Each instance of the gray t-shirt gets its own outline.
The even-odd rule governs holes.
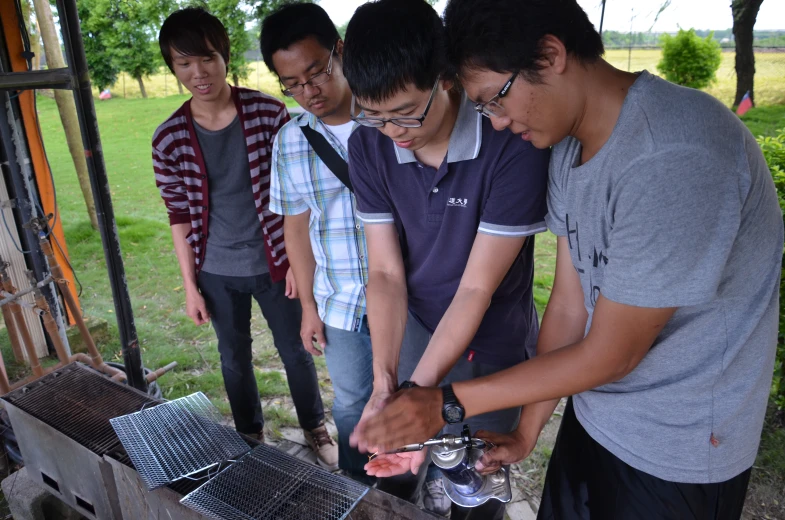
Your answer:
[[[253,276],[269,272],[265,250],[263,234],[254,199],[246,144],[239,118],[236,117],[230,125],[220,130],[211,131],[194,124],[207,171],[210,209],[207,242],[202,270],[208,273],[227,276]]]
[[[752,466],[757,451],[772,377],[778,325],[778,292],[783,244],[783,220],[771,176],[755,138],[732,112],[708,94],[674,85],[643,71],[627,94],[620,117],[608,141],[592,159],[580,166],[581,144],[571,137],[554,147],[550,169],[547,226],[558,236],[568,237],[572,262],[579,274],[591,325],[592,311],[600,293],[613,302],[648,308],[679,307],[641,363],[623,380],[574,396],[575,414],[590,436],[628,465],[665,480],[692,483],[712,483],[729,479]]]

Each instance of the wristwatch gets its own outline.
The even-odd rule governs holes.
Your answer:
[[[399,385],[398,390],[404,389],[408,389],[418,387],[419,385],[412,381],[406,380]]]
[[[465,409],[458,400],[453,391],[451,383],[441,387],[443,399],[442,416],[445,422],[449,424],[455,424],[463,421],[465,416]]]

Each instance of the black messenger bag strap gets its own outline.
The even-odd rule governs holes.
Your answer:
[[[342,183],[353,193],[353,187],[349,177],[348,164],[332,146],[323,135],[306,124],[305,126],[300,127],[303,133],[316,154]]]

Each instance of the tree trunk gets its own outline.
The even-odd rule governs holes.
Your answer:
[[[98,229],[98,224],[95,206],[90,183],[75,103],[72,91],[55,90],[55,98],[69,149],[74,165],[89,217],[93,229]],[[54,23],[50,5],[48,0],[33,0],[47,61],[47,68],[52,69],[66,67]]]
[[[146,99],[148,97],[147,96],[143,80],[144,79],[140,76],[136,78],[138,82],[140,90],[142,97]]]
[[[178,78],[176,81],[178,89],[180,95],[182,95],[184,94],[183,89],[182,83],[181,83]]]
[[[753,46],[753,30],[759,10],[763,0],[733,0],[731,6],[733,18],[733,31],[735,42],[735,67],[737,78],[736,94],[733,105],[737,106],[748,91],[754,105],[754,86],[755,60]]]
[[[239,86],[239,78],[237,74],[232,74],[233,82],[234,86],[237,87]]]

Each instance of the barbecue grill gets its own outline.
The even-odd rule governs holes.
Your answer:
[[[213,485],[201,488],[202,493],[231,504],[235,498],[252,495],[259,492],[240,484],[245,475],[264,475],[269,499],[275,501],[281,512],[257,518],[305,518],[312,520],[341,518],[332,512],[346,508],[347,501],[357,504],[350,514],[351,520],[423,520],[436,518],[406,502],[373,489],[369,490],[358,502],[351,496],[366,489],[352,481],[333,475],[270,447],[258,448],[259,442],[246,437],[241,438],[253,451],[244,457],[275,461],[262,470],[257,459],[252,464],[235,464],[221,471],[216,467],[151,491],[134,468],[132,460],[111,425],[111,419],[156,407],[161,402],[78,363],[72,363],[2,397],[16,435],[31,478],[90,519],[133,520],[203,520],[216,517],[206,511],[198,512],[178,503],[190,494],[186,502],[200,503],[195,492],[209,480]],[[237,472],[238,480],[229,484],[238,497],[213,493]],[[298,503],[310,516],[294,516]],[[251,504],[247,511],[258,511],[259,505]],[[225,518],[254,518],[250,516],[231,516]],[[288,472],[280,481],[281,470]]]

